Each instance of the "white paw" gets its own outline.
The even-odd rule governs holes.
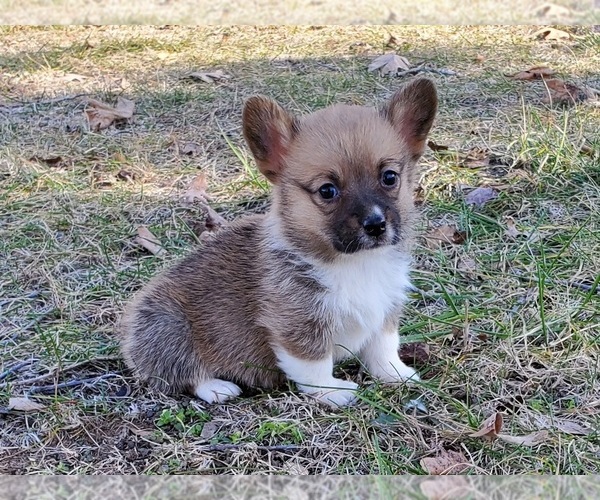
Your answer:
[[[371,375],[386,383],[392,383],[406,381],[419,382],[420,378],[414,369],[405,365],[402,361],[398,360],[398,361],[391,362],[385,366],[378,365],[377,367],[371,370]]]
[[[235,384],[231,382],[215,378],[204,381],[196,386],[195,395],[208,403],[222,403],[232,398],[239,396],[242,390]]]
[[[349,405],[355,402],[356,398],[356,391],[359,386],[355,382],[333,378],[331,381],[321,387],[314,387],[298,386],[302,391],[306,392],[319,401],[333,407],[340,407]]]

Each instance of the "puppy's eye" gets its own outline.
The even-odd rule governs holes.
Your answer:
[[[398,180],[398,173],[392,170],[387,170],[383,172],[381,180],[384,186],[390,187],[395,186]]]
[[[338,196],[339,192],[338,188],[334,185],[330,183],[328,183],[321,186],[318,191],[321,197],[326,200],[330,200]]]

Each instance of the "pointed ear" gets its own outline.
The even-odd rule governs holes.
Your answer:
[[[394,94],[382,110],[383,116],[388,119],[404,143],[408,147],[413,158],[418,159],[423,153],[427,136],[432,126],[437,110],[437,93],[434,83],[430,80],[423,78],[413,80],[406,84]]]
[[[297,123],[293,116],[271,99],[261,96],[256,96],[247,100],[244,107],[242,116],[244,137],[258,165],[259,170],[273,183],[277,183],[281,173],[286,155],[297,128]]]

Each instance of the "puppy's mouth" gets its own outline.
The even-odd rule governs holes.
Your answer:
[[[384,233],[376,235],[370,235],[363,231],[361,231],[352,237],[345,237],[333,239],[333,245],[336,250],[342,253],[349,254],[355,253],[360,251],[372,249],[384,246],[396,245],[400,240],[398,231],[391,228]]]

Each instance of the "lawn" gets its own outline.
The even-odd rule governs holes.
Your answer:
[[[600,35],[585,27],[561,27],[565,35],[553,37],[535,27],[443,27],[389,26],[321,27],[128,27],[81,26],[58,28],[0,27],[0,455],[0,472],[24,474],[241,474],[424,474],[448,459],[447,471],[468,474],[600,474],[600,355],[600,102],[593,89],[600,89]],[[388,51],[401,55],[439,86],[440,109],[422,165],[417,200],[421,213],[413,276],[414,289],[401,328],[403,358],[417,367],[424,381],[413,387],[377,385],[352,360],[339,368],[339,374],[364,382],[358,405],[338,410],[322,407],[293,390],[271,393],[248,391],[230,404],[211,406],[185,396],[169,397],[140,386],[122,363],[113,330],[124,304],[153,274],[201,243],[205,214],[199,202],[184,202],[186,191],[198,174],[206,175],[212,207],[228,220],[266,208],[269,186],[258,175],[241,136],[241,108],[246,97],[259,93],[275,98],[292,112],[303,113],[337,102],[379,106],[409,75],[390,77],[367,71],[370,61]],[[120,96],[135,102],[134,116],[99,131],[90,130],[84,114],[88,97],[114,105]],[[586,97],[559,103],[544,79],[517,80],[509,76],[538,65],[552,68],[556,77],[587,91]],[[165,249],[156,256],[135,242],[138,227],[147,226]],[[220,71],[229,77],[210,83],[188,77],[190,73]],[[483,436],[473,436],[490,417],[498,427],[500,413],[504,424]],[[476,187],[490,188],[492,195],[470,204]]]

